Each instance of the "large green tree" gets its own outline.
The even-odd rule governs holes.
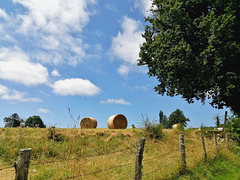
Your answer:
[[[203,104],[206,99],[210,99],[211,105],[216,108],[230,107],[236,113],[240,114],[240,55],[240,4],[239,0],[153,0],[152,16],[145,18],[148,24],[143,35],[145,41],[140,48],[140,54],[139,65],[147,65],[149,70],[149,76],[157,76],[159,84],[154,88],[159,94],[173,96],[180,95],[192,104],[196,100],[201,100]]]
[[[190,121],[189,119],[185,117],[184,113],[179,109],[176,109],[175,111],[171,113],[168,119],[168,128],[173,128],[171,127],[175,124],[179,124],[179,123],[185,127],[187,126],[187,122]]]
[[[4,118],[5,126],[6,127],[16,127],[20,126],[21,121],[22,121],[17,113],[13,113],[10,117],[6,117]]]
[[[43,122],[43,121],[40,116],[32,116],[28,118],[25,123],[25,126],[32,127],[36,127],[45,128],[46,126]]]

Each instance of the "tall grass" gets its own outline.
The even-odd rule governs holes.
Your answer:
[[[104,129],[93,129],[83,130],[74,128],[72,129],[54,129],[54,133],[62,137],[58,142],[49,137],[52,133],[49,129],[27,128],[5,128],[0,130],[0,168],[12,165],[18,157],[19,149],[26,148],[32,148],[32,153],[29,174],[29,179],[33,180],[46,179],[62,179],[70,177],[76,177],[76,179],[124,179],[132,179],[134,176],[134,165],[136,154],[136,146],[139,138],[145,134],[143,130],[139,129],[114,130]],[[179,150],[179,144],[178,139],[179,131],[175,130],[163,130],[162,132],[164,135],[161,140],[147,138],[143,156],[143,179],[170,179],[178,176],[180,159]],[[195,131],[180,132],[186,134],[185,139],[187,159],[187,166],[189,170],[193,169],[199,164],[203,162],[202,150],[199,132]],[[216,156],[213,140],[207,137],[206,143],[209,160],[214,159]],[[0,170],[0,178],[9,179],[14,179],[14,169]],[[220,147],[221,153],[230,154],[223,144]],[[8,175],[2,175],[7,173]]]

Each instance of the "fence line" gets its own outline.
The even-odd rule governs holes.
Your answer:
[[[8,169],[14,168],[14,165],[11,166],[0,168],[0,171]]]
[[[135,162],[131,162],[133,163],[124,164],[116,166],[101,170],[94,172],[81,175],[74,176],[70,177],[67,177],[59,180],[73,179],[78,177],[89,176],[87,175],[92,175],[100,173],[114,169],[127,166],[135,164]]]
[[[178,163],[176,162],[173,162],[169,163],[159,168],[154,170],[147,173],[145,173],[141,176],[146,176],[153,173],[161,170],[162,169],[175,163]]]
[[[75,160],[79,160],[81,158],[86,158],[97,157],[106,155],[111,154],[112,154],[125,151],[131,149],[135,148],[134,147],[130,148],[132,147],[129,147],[115,151],[105,153],[93,155],[86,156],[82,155],[78,156],[80,157],[73,158],[65,159],[54,161],[40,162],[42,163],[31,164],[31,166],[35,166],[49,164],[53,164],[61,162]]]
[[[143,162],[147,162],[155,160],[168,155],[169,154],[173,152],[173,150],[155,157],[153,157],[146,159],[140,158],[140,175],[142,175],[136,178],[136,175],[134,179],[141,179],[141,177],[142,176],[147,176],[148,175],[156,172],[161,170],[162,169],[175,163],[177,163],[185,169],[187,166],[186,162],[186,158],[192,157],[196,157],[196,155],[192,156],[186,156],[186,149],[190,148],[192,146],[185,146],[186,143],[184,142],[184,135],[179,135],[179,147],[180,155],[179,161],[175,161],[171,162],[152,171],[142,174],[142,167],[141,163]],[[97,157],[116,153],[120,152],[124,152],[127,150],[131,150],[133,153],[132,149],[137,147],[129,147],[129,146],[126,148],[109,152],[86,156],[80,155],[79,157],[54,161],[43,162],[41,163],[31,164],[31,166],[35,166],[47,164],[52,164],[67,161],[74,160],[78,160],[82,158],[86,158]],[[115,166],[97,171],[89,173],[77,175],[75,176],[63,178],[61,180],[69,179],[73,179],[79,177],[87,176],[96,174],[108,171],[114,169],[131,165],[135,164],[135,167],[136,165],[136,161],[132,162]],[[211,148],[215,146],[212,144],[215,144],[216,148],[216,153],[218,157],[218,155],[220,150],[216,140],[216,136],[215,135],[211,144]],[[206,143],[202,143],[202,147],[204,152],[203,155],[198,155],[200,156],[198,157],[202,156],[205,161],[207,158],[207,154],[210,151],[206,151]],[[1,171],[12,168],[17,167],[13,166],[8,166],[10,167],[6,167],[0,168],[0,172]],[[205,136],[201,135],[201,139],[198,141],[202,140],[202,142],[204,142],[204,137]],[[156,143],[146,143],[147,145],[152,144],[158,144]],[[229,146],[228,142],[226,144],[228,149],[230,147]],[[228,141],[228,139],[226,135],[226,141]],[[210,145],[208,141],[207,145]],[[189,144],[188,140],[187,144]],[[144,144],[142,148],[144,148]],[[176,156],[171,156],[174,157]],[[136,167],[135,168],[136,171]]]
[[[145,162],[146,162],[157,159],[166,155],[170,154],[172,151],[169,152],[158,156],[151,158],[142,160]]]

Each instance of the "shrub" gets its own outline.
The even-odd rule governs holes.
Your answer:
[[[145,134],[146,135],[150,137],[150,138],[157,139],[161,139],[163,136],[163,129],[162,125],[157,123],[154,121],[150,122],[152,121],[149,121],[149,119],[147,115],[145,120],[143,116],[143,126],[145,127],[143,127]]]
[[[233,118],[229,123],[229,127],[228,125],[229,131],[231,133],[233,140],[237,142],[238,145],[240,145],[240,117],[237,117]]]
[[[49,128],[48,129],[48,133],[49,131],[48,135],[48,139],[51,140],[58,142],[58,141],[62,141],[63,139],[63,135],[59,133],[56,132],[55,127],[51,127]]]

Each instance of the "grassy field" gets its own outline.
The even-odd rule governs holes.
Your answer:
[[[52,129],[26,128],[0,128],[0,179],[9,180],[14,178],[15,171],[12,166],[18,157],[19,150],[25,148],[32,148],[32,153],[29,174],[29,180],[66,179],[118,179],[120,180],[133,179],[135,163],[137,143],[139,138],[145,136],[143,130],[139,129],[112,130],[108,129],[95,129],[83,130],[75,128],[73,129]],[[164,130],[164,137],[160,140],[153,140],[147,139],[144,150],[143,167],[143,179],[206,179],[210,179],[218,174],[222,175],[221,173],[233,175],[236,169],[227,167],[233,167],[240,168],[239,156],[228,150],[224,142],[219,144],[220,152],[220,156],[216,157],[216,151],[213,139],[209,136],[205,138],[208,158],[206,162],[203,161],[203,156],[200,137],[200,132],[196,130],[189,130],[182,132],[175,130]],[[185,140],[187,160],[187,170],[184,172],[180,172],[179,133],[185,133]],[[200,173],[209,166],[212,170],[206,171],[204,177]],[[222,171],[225,168],[226,172]]]

